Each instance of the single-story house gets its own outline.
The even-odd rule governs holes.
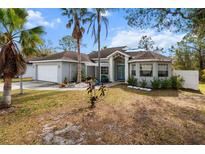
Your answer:
[[[139,80],[146,79],[147,81],[152,80],[155,78],[162,78],[171,77],[172,73],[172,60],[169,58],[155,52],[147,51],[128,51],[125,46],[118,47],[108,48],[101,50],[101,75],[107,76],[110,82],[118,81],[122,81],[126,82],[131,75],[135,77]],[[58,53],[45,57],[31,60],[30,62],[33,63],[33,67],[34,71],[33,79],[36,80],[50,81],[52,82],[61,83],[66,77],[69,81],[73,81],[76,77],[77,71],[77,52],[68,51],[64,52]],[[97,76],[98,58],[98,52],[92,52],[88,54],[81,53],[82,69],[86,77],[87,76]]]

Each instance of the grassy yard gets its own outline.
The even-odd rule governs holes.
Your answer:
[[[32,81],[32,78],[23,78],[23,82]],[[11,82],[20,82],[20,78],[15,78],[11,80],[13,81]],[[0,83],[3,83],[3,79],[0,79]]]
[[[13,107],[7,110],[0,110],[0,144],[205,144],[205,96],[201,94],[185,91],[161,90],[150,92],[145,92],[129,89],[124,85],[120,85],[108,89],[107,95],[99,101],[96,108],[92,110],[88,108],[88,97],[85,91],[68,91],[64,92],[50,91],[36,91],[26,90],[25,95],[18,95],[18,91],[13,91]]]
[[[202,81],[199,85],[199,88],[202,94],[203,93],[205,96],[205,81],[203,84]]]

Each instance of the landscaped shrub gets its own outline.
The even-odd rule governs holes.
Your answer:
[[[65,76],[63,83],[67,85],[68,83],[68,81],[66,77]]]
[[[179,89],[183,87],[184,79],[182,77],[178,76],[173,76],[169,79],[171,79],[171,87],[174,89]]]
[[[104,83],[108,83],[109,82],[109,78],[105,75],[102,75],[101,78],[101,82]]]
[[[161,88],[164,89],[168,89],[172,87],[172,84],[171,79],[165,79],[161,80]]]
[[[155,80],[151,81],[151,85],[153,89],[159,89],[160,87],[160,83],[162,82],[158,79],[153,79]]]
[[[138,84],[138,83],[137,79],[132,76],[129,77],[127,83],[128,81],[128,85],[135,86],[139,85]]]
[[[84,70],[82,70],[81,73],[81,79],[82,81],[86,81],[86,78]],[[73,78],[74,82],[77,82],[77,72]]]
[[[147,86],[147,81],[144,79],[140,81],[140,85],[143,89],[144,88]]]

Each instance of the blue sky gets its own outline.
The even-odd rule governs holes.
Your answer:
[[[121,46],[126,45],[132,48],[137,47],[137,44],[142,35],[147,35],[152,37],[158,47],[168,48],[172,45],[176,44],[176,42],[180,41],[185,34],[179,34],[167,31],[158,32],[153,29],[134,29],[128,26],[126,21],[124,18],[125,14],[125,10],[121,9],[116,10],[118,11],[112,11],[106,12],[105,16],[109,19],[109,33],[107,38],[105,38],[105,26],[102,27],[101,42],[101,47],[106,46],[110,47],[115,46]],[[44,39],[52,41],[54,47],[58,46],[59,39],[66,35],[72,35],[72,29],[67,29],[66,24],[67,18],[61,15],[61,9],[28,9],[29,16],[28,18],[28,22],[26,26],[29,28],[40,25],[45,27],[46,34],[44,35]],[[83,38],[83,44],[86,44],[86,47],[82,47],[81,52],[88,53],[92,51],[97,49],[97,46],[93,44],[93,39],[89,33],[85,32]],[[88,25],[85,25],[85,29],[87,29]]]

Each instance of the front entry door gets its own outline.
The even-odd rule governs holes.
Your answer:
[[[123,80],[121,81],[125,80],[125,66],[123,65],[117,65],[117,80]]]

